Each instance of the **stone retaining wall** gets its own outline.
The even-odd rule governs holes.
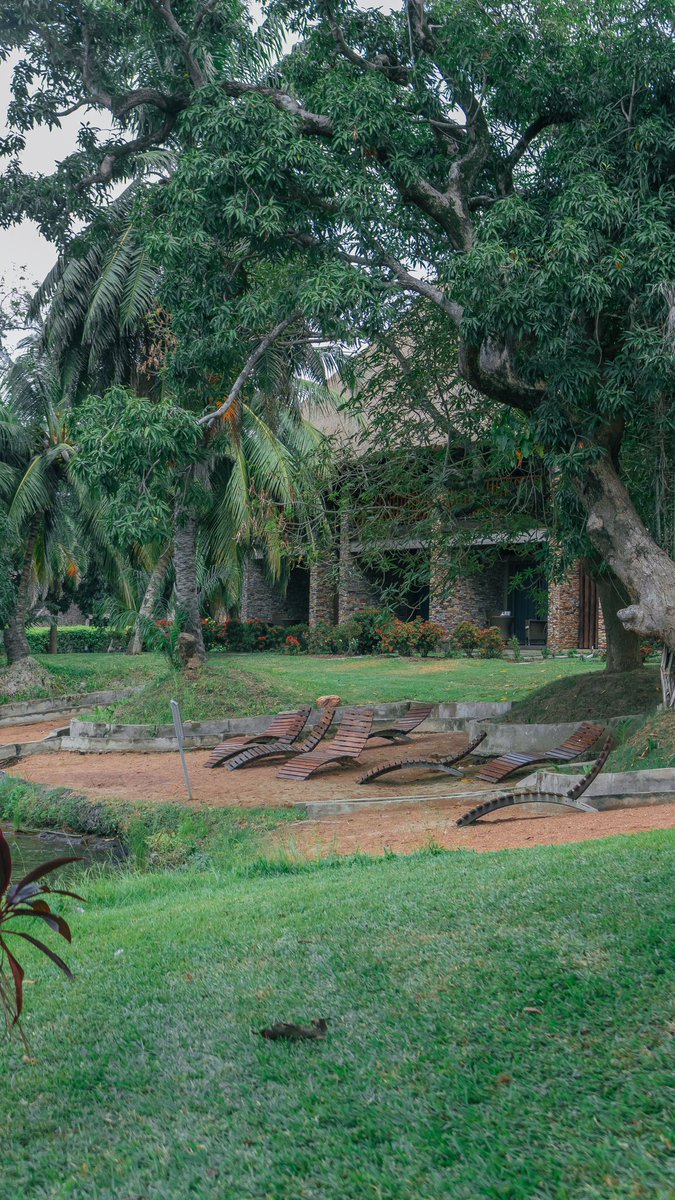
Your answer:
[[[96,707],[103,707],[140,692],[139,687],[125,689],[102,691],[72,695],[0,704],[0,728],[8,725],[37,723],[52,715],[68,715],[82,709]]]

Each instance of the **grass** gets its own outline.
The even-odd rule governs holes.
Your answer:
[[[211,652],[203,671],[194,682],[168,665],[161,655],[65,654],[38,658],[55,676],[55,692],[68,693],[143,685],[143,692],[100,711],[97,715],[122,722],[155,724],[169,721],[169,699],[174,698],[181,702],[184,719],[192,720],[233,715],[254,715],[316,699],[320,694],[337,694],[345,704],[363,704],[411,699],[434,702],[511,700],[515,703],[509,720],[528,722],[564,721],[635,713],[652,709],[660,699],[658,668],[650,667],[622,675],[606,676],[602,663],[573,658],[515,662],[508,660],[361,657],[293,656],[272,653],[232,655]]]
[[[50,789],[7,776],[0,779],[0,821],[18,830],[52,829],[72,833],[119,839],[129,854],[129,861],[136,867],[182,867],[188,863],[230,870],[250,864],[259,858],[265,836],[278,826],[303,818],[303,809],[221,808],[195,810],[187,805],[142,803],[117,800],[93,801],[64,789]]]
[[[658,666],[646,666],[634,671],[608,674],[602,669],[583,674],[576,673],[548,682],[517,701],[506,718],[508,722],[538,723],[576,721],[640,714],[654,709],[661,700],[660,676]]]
[[[51,672],[54,678],[54,694],[73,694],[84,691],[112,690],[144,685],[163,668],[165,661],[162,655],[153,653],[140,656],[129,656],[122,654],[92,653],[68,653],[53,655],[35,655],[37,661]]]
[[[237,657],[222,654],[209,656],[205,667],[193,678],[163,661],[158,664],[155,673],[141,693],[108,707],[96,715],[124,723],[158,724],[171,722],[169,700],[174,699],[180,702],[183,720],[211,719],[231,715],[247,716],[264,714],[282,708],[294,700],[282,687],[241,669]]]
[[[289,656],[273,654],[237,654],[237,662],[248,672],[281,688],[298,699],[314,698],[322,694],[337,694],[347,704],[362,704],[410,699],[434,702],[516,700],[544,684],[578,675],[586,676],[603,670],[600,664],[579,659],[513,662],[508,660],[452,659],[433,658],[423,659],[388,658],[379,656],[357,658],[313,656]]]
[[[632,723],[625,732],[616,750],[613,751],[608,761],[608,770],[627,771],[675,767],[675,710],[658,712],[637,723]]]
[[[2,1044],[7,1082],[0,1097],[3,1138],[3,1193],[15,1200],[165,1200],[362,1200],[499,1200],[665,1200],[673,1195],[667,1167],[671,1065],[667,1044],[674,988],[667,913],[675,846],[672,835],[656,834],[484,856],[462,852],[383,860],[355,860],[237,878],[209,873],[126,874],[89,881],[86,912],[71,912],[75,943],[66,952],[76,978],[70,986],[27,947],[27,1030],[35,1060],[22,1060],[19,1042]],[[326,1042],[270,1044],[251,1032],[277,1019],[306,1020],[319,1015],[331,1019]]]

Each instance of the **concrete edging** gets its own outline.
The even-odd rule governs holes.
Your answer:
[[[142,689],[135,687],[123,689],[94,692],[0,704],[0,727],[16,724],[17,720],[22,724],[38,723],[48,716],[62,714],[66,716],[83,708],[102,707],[137,693]]]

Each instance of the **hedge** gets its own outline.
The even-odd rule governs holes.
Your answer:
[[[92,626],[59,626],[58,631],[58,651],[64,653],[103,652],[107,650],[113,635],[109,629]],[[36,627],[25,630],[29,646],[32,653],[49,653],[50,627]]]

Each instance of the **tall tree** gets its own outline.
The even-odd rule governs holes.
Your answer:
[[[265,39],[248,34],[241,9],[226,3],[153,1],[125,25],[114,6],[61,4],[56,20],[46,0],[23,4],[9,39],[27,46],[12,115],[19,130],[53,117],[57,105],[91,105],[111,112],[123,136],[102,147],[91,134],[51,181],[29,181],[13,166],[0,193],[6,220],[31,207],[52,231],[64,225],[58,207],[83,208],[92,189],[104,187],[148,146],[179,139],[185,150],[174,192],[210,217],[215,210],[234,235],[264,240],[270,256],[302,258],[304,315],[323,314],[326,294],[343,296],[343,313],[367,322],[401,296],[420,295],[442,314],[464,377],[477,394],[526,414],[553,463],[574,484],[592,544],[618,577],[632,602],[619,611],[624,627],[660,639],[675,652],[675,563],[642,519],[621,473],[621,446],[627,431],[652,423],[657,409],[672,424],[672,319],[675,242],[673,231],[673,10],[667,0],[546,0],[526,5],[410,1],[396,13],[361,12],[353,2],[306,4],[283,0],[269,5],[266,32],[285,19],[303,40],[276,72],[265,74]],[[284,295],[268,306],[269,328],[289,315]],[[35,97],[24,84],[33,69],[48,82]],[[365,312],[358,295],[383,302]],[[247,68],[237,69],[236,57],[247,53]],[[167,57],[149,52],[158,43]]]

